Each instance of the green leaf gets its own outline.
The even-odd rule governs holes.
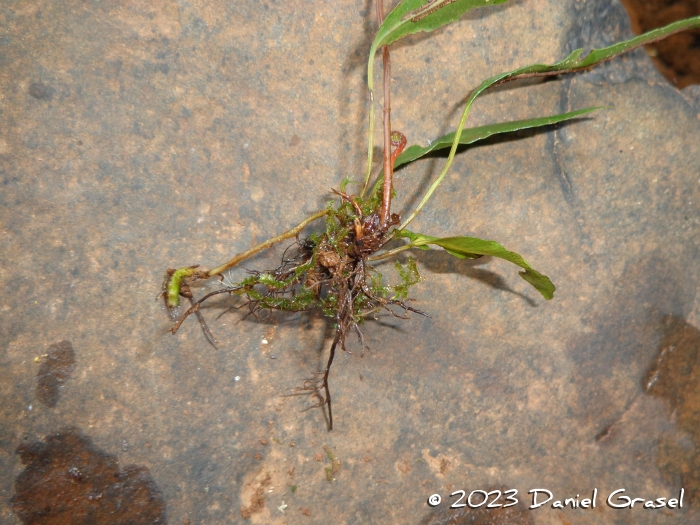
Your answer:
[[[429,32],[456,21],[469,10],[476,8],[504,3],[509,0],[404,0],[386,17],[375,37],[369,57],[373,57],[376,50],[383,46],[388,45],[406,36],[420,32]]]
[[[485,139],[493,135],[546,126],[551,125],[578,117],[597,110],[604,109],[604,107],[592,107],[552,116],[507,122],[464,129],[459,140],[459,144],[466,145]],[[423,147],[416,145],[412,145],[396,158],[395,167],[409,163],[433,151],[450,147],[454,143],[455,132],[451,132],[431,142],[429,146]]]
[[[497,75],[486,80],[470,95],[470,102],[483,91],[492,85],[516,78],[540,76],[546,76],[585,70],[633,49],[660,40],[678,32],[693,28],[700,27],[700,15],[670,24],[664,27],[653,30],[626,41],[621,42],[602,49],[594,50],[581,59],[582,48],[573,51],[566,59],[552,65],[535,64]]]
[[[552,65],[535,64],[497,75],[483,81],[469,96],[454,137],[449,155],[444,167],[416,208],[400,226],[399,230],[405,228],[415,217],[425,205],[446,175],[453,161],[457,148],[461,141],[461,136],[472,105],[477,97],[490,87],[504,82],[522,78],[540,77],[580,71],[588,69],[602,62],[643,45],[649,44],[667,37],[675,33],[700,26],[700,15],[685,20],[679,21],[643,34],[632,39],[597,50],[593,50],[585,57],[581,59],[582,49],[577,49],[565,59]]]
[[[497,242],[464,236],[441,238],[417,234],[412,235],[416,235],[411,244],[417,247],[428,244],[432,244],[443,247],[447,252],[456,257],[472,259],[486,255],[500,258],[515,264],[526,270],[518,273],[522,278],[536,288],[546,300],[552,299],[556,288],[548,277],[533,269],[519,254],[507,250]]]

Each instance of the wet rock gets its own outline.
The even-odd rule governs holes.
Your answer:
[[[210,268],[291,227],[323,206],[346,176],[362,183],[367,155],[366,59],[375,28],[372,3],[366,0],[262,2],[145,1],[58,2],[8,2],[0,12],[0,84],[3,124],[0,135],[0,280],[9,289],[0,306],[0,490],[11,493],[19,463],[14,450],[24,435],[45,435],[58,419],[95,422],[112,452],[128,439],[130,455],[146,454],[160,474],[172,523],[240,523],[240,509],[255,502],[259,472],[271,473],[264,506],[250,522],[416,523],[431,512],[425,498],[469,485],[506,484],[522,491],[544,485],[559,495],[624,488],[646,498],[678,492],[680,477],[674,465],[670,484],[657,467],[658,440],[672,424],[661,398],[644,394],[641,381],[659,351],[659,319],[670,313],[700,327],[700,229],[697,143],[700,107],[664,80],[642,49],[581,75],[496,88],[475,102],[467,127],[548,115],[593,106],[609,107],[577,122],[471,147],[456,156],[449,175],[410,228],[435,236],[467,235],[496,240],[551,277],[558,290],[552,302],[543,301],[506,262],[485,258],[466,262],[434,250],[414,254],[425,281],[412,290],[412,305],[433,317],[402,320],[386,315],[361,327],[371,351],[362,354],[357,345],[336,356],[331,379],[335,429],[329,435],[321,408],[302,411],[317,400],[287,395],[325,365],[334,323],[315,312],[257,320],[224,295],[201,311],[221,344],[209,346],[193,318],[173,337],[172,322],[157,300],[165,269],[195,264]],[[596,48],[633,36],[621,4],[610,0],[514,0],[473,12],[449,27],[398,42],[392,49],[392,125],[421,146],[456,128],[464,97],[484,78],[535,62],[555,63],[576,47]],[[59,410],[26,410],[35,397],[36,366],[25,362],[38,341],[57,341],[68,329],[81,359],[81,390]],[[409,214],[445,164],[439,156],[405,167],[395,181],[397,213]],[[608,525],[698,524],[691,516],[610,510],[568,519]],[[338,482],[329,483],[314,455],[326,443],[344,462]],[[242,265],[231,278],[279,264],[284,245]],[[58,90],[50,103],[32,98],[26,88],[40,79]],[[85,471],[68,463],[59,473],[72,488],[85,485]],[[543,523],[560,523],[556,510],[542,509],[532,514]],[[688,432],[669,441],[685,452],[695,446]],[[265,354],[259,342],[272,325],[276,332]],[[0,504],[0,523],[18,521]],[[247,451],[263,436],[269,436],[269,447]],[[595,441],[615,421],[610,437]],[[195,292],[218,289],[214,281]]]
[[[88,437],[75,428],[68,428],[46,436],[45,441],[19,445],[17,452],[26,468],[15,479],[15,494],[12,499],[12,509],[24,524],[41,525],[82,525],[95,524],[126,525],[164,525],[166,521],[165,503],[147,468],[133,465],[126,467],[120,472],[116,457],[97,448]]]
[[[36,395],[38,400],[45,405],[49,407],[55,407],[60,397],[60,389],[69,378],[75,369],[76,364],[75,353],[69,341],[62,341],[49,347],[47,354],[43,360],[38,373],[38,383],[36,389]]]
[[[697,387],[700,382],[700,331],[682,319],[674,316],[666,316],[663,326],[664,337],[660,345],[659,354],[643,381],[643,387],[648,394],[664,399],[667,403],[675,421],[675,428],[661,436],[659,440],[657,465],[669,484],[682,486],[686,489],[692,505],[697,506],[700,502],[700,392]]]

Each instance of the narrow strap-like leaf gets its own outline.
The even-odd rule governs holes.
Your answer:
[[[467,12],[475,8],[505,3],[507,0],[402,0],[386,18],[377,32],[372,48],[373,52],[385,45],[388,45],[406,36],[420,32],[429,32],[456,21]]]
[[[464,129],[460,137],[459,144],[464,145],[471,144],[497,134],[507,133],[527,129],[551,125],[578,117],[605,107],[592,107],[552,116],[507,122]],[[412,145],[396,158],[395,167],[409,163],[418,159],[435,150],[449,148],[454,141],[455,132],[451,132],[432,141],[430,145],[424,147]]]
[[[538,290],[545,299],[551,300],[556,288],[549,278],[534,269],[518,253],[507,250],[498,242],[463,236],[440,238],[418,234],[411,234],[412,238],[410,245],[417,247],[433,244],[443,248],[452,255],[459,258],[468,258],[472,259],[486,255],[500,258],[515,264],[526,270],[518,273],[522,278]]]
[[[497,75],[483,81],[469,96],[453,140],[448,158],[441,172],[432,184],[416,208],[398,228],[403,230],[415,217],[425,205],[444,178],[452,163],[463,132],[466,121],[472,105],[477,97],[492,86],[516,79],[571,73],[588,69],[604,61],[636,48],[665,38],[675,33],[700,26],[700,15],[670,24],[662,28],[653,30],[631,39],[599,50],[593,50],[585,57],[581,59],[582,49],[578,49],[573,52],[565,59],[553,65],[535,64]]]
[[[485,89],[493,85],[517,78],[540,76],[546,76],[585,70],[636,48],[665,38],[675,33],[693,28],[700,27],[700,15],[670,24],[666,26],[648,32],[631,39],[600,49],[595,49],[581,59],[582,48],[573,51],[567,58],[553,65],[535,64],[497,75],[486,80],[472,93],[470,99],[476,98]]]

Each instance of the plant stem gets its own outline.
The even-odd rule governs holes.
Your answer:
[[[392,148],[391,133],[391,124],[390,115],[391,111],[390,100],[390,85],[391,81],[390,72],[390,55],[388,46],[383,46],[383,53],[384,96],[383,103],[383,128],[384,140],[383,144],[384,150],[383,156],[384,174],[382,204],[380,218],[380,224],[386,226],[390,216],[391,197],[393,177],[393,163],[391,159]]]
[[[455,133],[455,137],[446,162],[440,174],[430,187],[419,204],[409,216],[397,229],[403,230],[416,216],[420,212],[442,181],[449,170],[454,159],[457,149],[459,145],[459,141],[473,102],[480,91],[477,89],[472,93],[464,110],[457,129]]]
[[[391,68],[389,46],[382,46],[383,75],[383,156],[384,176],[380,223],[383,227],[387,225],[390,215],[391,198],[393,174],[393,164],[391,160],[392,147],[391,140],[391,121],[390,117],[391,109],[390,98],[391,76]],[[381,26],[384,19],[384,0],[377,0],[377,14],[378,26]]]
[[[369,185],[371,176],[374,144],[374,63],[376,51],[371,51],[368,66],[369,112],[368,154],[366,171],[363,186],[359,197],[364,197]],[[390,59],[388,46],[383,46],[382,49],[384,85],[384,163],[386,173],[387,159],[387,147],[389,157],[391,153],[390,109],[389,97],[390,83]],[[378,27],[380,27],[385,18],[384,7],[384,0],[377,0],[376,7],[376,15]],[[382,212],[384,207],[384,198],[383,201]],[[383,220],[379,221],[383,224]]]
[[[371,176],[373,156],[374,140],[374,105],[373,84],[373,80],[368,81],[369,91],[369,109],[368,154],[366,171],[363,186],[359,197],[364,197],[369,185]],[[370,72],[373,69],[371,65],[373,59],[371,59],[369,68]]]
[[[329,211],[324,209],[317,212],[312,215],[293,228],[273,238],[267,240],[234,257],[230,260],[222,265],[208,271],[202,274],[201,278],[207,279],[220,274],[244,260],[268,248],[281,241],[295,237],[309,224],[315,220],[326,215]]]
[[[416,247],[410,243],[399,247],[380,254],[371,256],[367,258],[368,261],[373,262],[387,258],[388,258],[401,252]]]
[[[293,228],[273,238],[267,240],[234,257],[225,263],[211,270],[199,270],[197,265],[168,271],[168,275],[164,284],[164,291],[167,307],[172,309],[178,307],[180,303],[180,296],[186,296],[185,292],[190,293],[188,283],[203,279],[208,279],[217,275],[222,275],[224,271],[238,264],[244,260],[268,248],[281,241],[295,237],[309,224],[315,220],[326,215],[329,211],[325,209],[313,214]],[[192,312],[188,311],[173,329],[177,330],[180,323]],[[205,328],[205,332],[209,329]]]

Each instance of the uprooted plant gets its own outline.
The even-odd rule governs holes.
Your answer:
[[[317,407],[328,406],[329,429],[333,428],[329,374],[336,350],[345,349],[347,335],[354,332],[364,350],[365,344],[359,325],[382,309],[404,319],[409,312],[426,315],[408,304],[408,289],[421,280],[415,262],[409,257],[406,265],[396,264],[402,282],[396,285],[387,285],[371,263],[413,248],[428,249],[429,245],[438,246],[459,259],[474,259],[487,255],[510,261],[523,269],[519,275],[538,290],[545,299],[552,299],[555,288],[549,278],[532,268],[519,254],[507,250],[497,242],[462,236],[440,238],[409,231],[407,227],[428,202],[448,172],[459,146],[473,143],[497,134],[551,125],[581,116],[601,108],[593,107],[547,117],[507,122],[465,129],[465,124],[474,100],[490,87],[519,79],[559,75],[586,70],[623,53],[681,31],[700,26],[700,17],[684,20],[602,49],[592,51],[583,58],[581,48],[554,65],[531,65],[494,76],[484,81],[469,95],[456,131],[436,139],[428,147],[412,146],[404,150],[407,137],[391,128],[390,81],[390,45],[405,36],[420,32],[428,32],[455,21],[470,9],[503,3],[508,0],[402,0],[385,18],[383,0],[375,4],[379,28],[370,51],[368,65],[369,110],[368,157],[364,181],[358,194],[347,193],[347,178],[333,192],[336,198],[328,207],[313,214],[293,228],[234,257],[226,263],[209,270],[196,266],[168,270],[163,288],[166,307],[174,318],[182,296],[189,301],[190,307],[180,314],[171,330],[173,335],[191,314],[197,317],[207,337],[216,342],[200,311],[202,304],[215,295],[224,294],[241,296],[251,315],[267,310],[298,312],[318,308],[335,322],[335,331],[326,366],[317,379],[305,381],[299,391],[317,395]],[[403,220],[391,211],[393,169],[418,159],[433,151],[448,148],[449,152],[444,166],[415,209]],[[379,49],[383,60],[383,168],[372,185],[372,160],[374,145],[374,62]],[[235,283],[225,278],[225,273],[240,262],[283,241],[292,239],[294,243],[286,250],[278,267],[263,271],[250,271],[247,278]],[[221,287],[195,300],[192,284],[218,276],[222,281]],[[325,220],[325,230],[302,239],[300,235],[306,226],[320,219]],[[403,240],[403,244],[390,250],[385,248],[389,241]]]

